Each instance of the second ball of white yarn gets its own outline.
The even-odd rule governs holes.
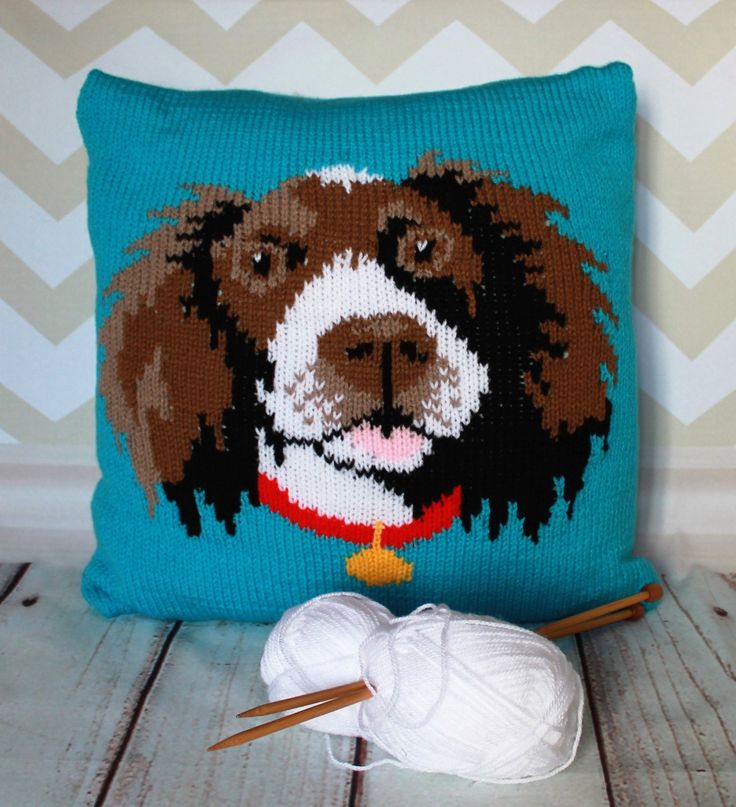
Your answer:
[[[582,716],[583,693],[581,680],[562,652],[549,640],[515,625],[483,617],[470,617],[439,606],[425,606],[407,617],[395,620],[372,634],[360,647],[362,677],[375,688],[374,697],[363,704],[358,717],[362,733],[407,767],[418,770],[450,773],[481,781],[529,781],[551,775],[571,762],[577,746]]]

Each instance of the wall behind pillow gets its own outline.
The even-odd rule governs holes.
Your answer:
[[[613,0],[582,5],[576,0],[470,0],[459,6],[442,0],[336,0],[314,4],[291,0],[154,0],[131,7],[122,0],[85,0],[69,4],[48,0],[15,0],[0,7],[0,43],[5,64],[0,86],[0,504],[0,561],[54,556],[68,559],[86,557],[92,545],[88,502],[97,474],[93,451],[94,337],[93,314],[94,274],[86,228],[85,179],[86,162],[74,116],[77,92],[91,67],[132,78],[182,88],[247,87],[320,96],[399,93],[461,86],[523,75],[538,75],[622,59],[633,66],[639,98],[638,218],[634,268],[643,458],[640,541],[659,566],[679,572],[694,560],[719,568],[736,568],[736,540],[727,497],[736,482],[736,259],[733,251],[736,173],[735,108],[731,95],[736,76],[736,4],[730,1],[645,0],[623,5]]]

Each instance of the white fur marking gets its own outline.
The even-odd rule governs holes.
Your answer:
[[[347,193],[351,193],[353,183],[364,184],[383,179],[381,175],[368,173],[367,168],[364,168],[357,172],[353,166],[346,164],[338,164],[324,167],[318,170],[307,170],[305,176],[315,176],[319,177],[321,186],[323,187],[329,184],[339,184],[343,186]]]
[[[440,322],[424,302],[412,294],[398,288],[385,274],[381,266],[364,255],[358,255],[357,266],[353,266],[353,253],[348,250],[333,257],[332,263],[324,267],[323,273],[306,284],[277,327],[275,338],[268,342],[269,359],[275,364],[273,391],[267,393],[261,384],[257,394],[274,421],[274,429],[288,437],[324,441],[328,434],[320,391],[321,383],[315,377],[319,338],[341,321],[353,317],[369,318],[389,314],[404,314],[423,326],[436,344],[440,377],[432,386],[431,401],[423,402],[423,411],[415,423],[432,436],[458,437],[479,407],[481,395],[488,390],[488,369],[468,347],[466,340],[459,336],[456,329]],[[348,457],[362,468],[368,459],[356,450]],[[336,444],[334,450],[347,460],[348,446]]]
[[[359,476],[352,472],[335,468],[314,453],[310,447],[298,446],[285,447],[284,461],[279,467],[274,460],[272,448],[266,444],[263,433],[259,431],[259,469],[278,484],[279,488],[286,492],[291,501],[303,507],[317,510],[323,516],[340,518],[347,524],[373,525],[377,519],[387,525],[398,526],[413,522],[413,511],[404,504],[402,497],[388,491],[379,483],[369,478]]]

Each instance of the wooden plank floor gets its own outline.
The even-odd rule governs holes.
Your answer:
[[[330,805],[388,807],[418,803],[425,807],[484,805],[499,801],[520,805],[664,805],[736,805],[736,578],[696,570],[681,585],[669,586],[662,606],[639,623],[611,627],[560,645],[584,676],[588,700],[581,746],[573,766],[554,778],[530,785],[492,786],[447,776],[420,774],[385,765],[365,773],[349,773],[328,764],[323,736],[300,727],[236,750],[206,755],[206,745],[239,728],[234,713],[266,698],[257,668],[269,626],[227,623],[165,623],[131,616],[106,621],[82,603],[77,570],[27,565],[0,565],[0,807],[47,805],[273,805],[277,807]],[[343,760],[367,762],[383,755],[363,741],[334,738],[333,752]]]
[[[666,599],[659,608],[637,624],[584,637],[581,644],[592,704],[600,729],[602,758],[606,767],[613,801],[617,804],[636,805],[736,805],[736,688],[734,674],[736,655],[736,592],[731,579],[700,571],[679,587],[667,586]]]

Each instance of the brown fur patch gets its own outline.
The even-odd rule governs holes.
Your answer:
[[[101,365],[100,390],[105,399],[107,415],[117,432],[126,434],[132,461],[152,509],[156,502],[155,485],[161,482],[181,480],[192,443],[200,436],[200,415],[214,430],[221,445],[221,413],[231,402],[231,376],[221,347],[211,348],[209,323],[198,318],[195,312],[185,316],[181,300],[191,292],[192,275],[166,259],[192,249],[195,243],[180,237],[196,232],[196,220],[225,200],[245,204],[244,196],[220,188],[194,186],[201,198],[152,214],[156,218],[176,218],[176,224],[167,222],[131,245],[127,251],[145,250],[145,254],[133,265],[115,276],[105,292],[106,296],[118,291],[124,296],[114,304],[113,312],[101,328],[100,339],[105,349],[105,360]],[[207,384],[193,383],[193,368],[197,368],[197,376],[207,378]]]

